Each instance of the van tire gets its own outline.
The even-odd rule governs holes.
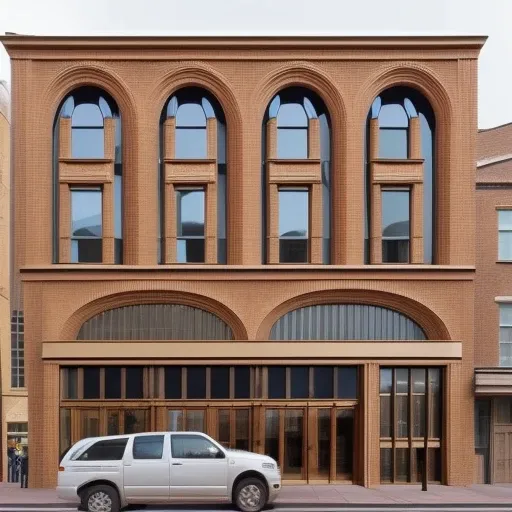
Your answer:
[[[234,503],[241,512],[260,512],[266,505],[268,498],[266,487],[262,481],[257,478],[251,477],[241,480],[237,486],[234,495]]]
[[[89,512],[97,512],[97,510],[93,503],[97,500],[103,500],[110,503],[110,510],[107,512],[120,512],[120,502],[118,492],[114,487],[107,485],[96,485],[86,489],[80,494],[83,509]]]

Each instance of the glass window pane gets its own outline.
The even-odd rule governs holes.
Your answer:
[[[71,210],[72,232],[72,237],[93,237],[97,238],[102,236],[102,194],[101,190],[71,190]]]
[[[231,425],[230,420],[230,409],[218,409],[218,434],[217,441],[225,447],[230,449],[230,438],[231,434],[230,429]]]
[[[204,410],[186,410],[186,431],[195,431],[204,432]]]
[[[388,368],[384,368],[380,370],[380,393],[391,393],[392,389],[392,369]]]
[[[383,263],[400,263],[409,261],[410,218],[410,189],[402,190],[382,190],[382,227],[383,249]]]
[[[413,389],[413,393],[425,393],[426,385],[426,373],[425,369],[412,368],[411,370]]]
[[[382,240],[382,259],[383,263],[408,263],[410,258],[410,244],[409,240]]]
[[[143,409],[135,409],[131,410],[124,410],[124,434],[130,434],[148,431],[147,430],[147,411]]]
[[[176,117],[176,126],[181,127],[206,127],[206,116],[202,106],[197,103],[186,103],[179,106],[177,110]]]
[[[337,372],[337,398],[344,399],[357,399],[357,367],[338,367]]]
[[[313,397],[318,399],[334,398],[334,368],[329,366],[318,366],[314,368],[314,390]]]
[[[275,399],[286,398],[286,371],[285,367],[281,366],[273,366],[268,368],[268,398]]]
[[[235,399],[243,399],[250,398],[250,367],[246,366],[236,366],[235,369]]]
[[[303,455],[304,427],[304,412],[301,408],[297,410],[285,410],[284,441],[284,456],[283,473],[286,479],[300,479],[304,477],[304,459]]]
[[[126,398],[131,399],[144,398],[143,367],[126,367]]]
[[[380,467],[381,483],[391,483],[393,480],[392,450],[391,448],[390,448],[381,448],[380,453]]]
[[[72,127],[103,127],[104,119],[103,121],[103,116],[98,104],[94,103],[84,103],[77,105],[72,114]]]
[[[279,418],[279,410],[265,409],[265,454],[271,457],[279,463],[280,463],[279,450],[280,437]]]
[[[308,159],[308,129],[278,128],[277,131],[277,156],[281,159]]]
[[[499,210],[498,213],[499,229],[502,230],[512,230],[512,210]]]
[[[440,448],[428,448],[428,481],[433,482],[440,482],[441,480],[442,469],[441,458],[441,452]]]
[[[204,237],[205,233],[205,193],[203,189],[198,190],[177,190],[176,194],[177,204],[177,236],[180,237],[194,236],[199,237]]]
[[[230,368],[226,366],[221,366],[217,367],[211,367],[211,399],[221,399],[230,397]]]
[[[290,398],[309,398],[309,367],[302,366],[298,367],[290,367],[290,379],[291,383],[290,394]]]
[[[379,158],[400,159],[404,159],[408,158],[408,136],[407,129],[395,128],[380,128],[379,133]]]
[[[512,366],[512,343],[500,343],[500,366]]]
[[[385,395],[380,397],[380,437],[388,438],[391,437],[391,395]]]
[[[71,263],[101,263],[103,258],[102,251],[102,238],[97,239],[77,239],[71,240]]]
[[[60,461],[71,446],[71,410],[66,408],[61,408],[60,413],[60,445],[59,443]]]
[[[201,436],[195,435],[171,435],[171,445],[173,458],[192,459],[206,459],[219,458],[219,454],[223,454],[216,446],[207,439]]]
[[[169,366],[164,368],[165,380],[165,399],[182,399],[182,376],[181,367]]]
[[[100,368],[96,367],[84,367],[83,372],[83,380],[84,378],[83,387],[84,391],[83,392],[83,399],[96,399],[100,398]]]
[[[336,412],[336,476],[337,480],[352,480],[353,472],[354,435],[354,411],[351,409],[338,409]]]
[[[105,367],[105,399],[117,399],[121,398],[121,367]]]
[[[184,431],[183,418],[183,410],[168,410],[168,431]]]
[[[105,461],[122,460],[128,439],[128,438],[119,438],[117,439],[103,440],[95,443],[82,454],[78,458],[78,460],[91,461]]]
[[[117,239],[122,239],[122,176],[118,175],[114,175],[114,205],[115,209],[114,218],[114,237]]]
[[[409,399],[408,395],[396,395],[395,398],[396,415],[395,436],[398,438],[407,438],[409,434],[409,428],[408,430],[409,420]]]
[[[65,368],[63,373],[64,381],[64,399],[78,399],[78,368]]]
[[[509,397],[500,397],[495,399],[496,415],[496,424],[512,424],[512,399]]]
[[[279,237],[301,238],[308,237],[309,223],[309,191],[306,189],[303,190],[279,189]]]
[[[204,238],[202,239],[185,239],[177,240],[177,263],[204,263],[205,259],[205,242]]]
[[[395,482],[407,482],[409,475],[409,448],[397,448],[395,453],[396,459],[396,469]]]
[[[442,430],[442,405],[441,382],[442,377],[440,368],[432,368],[428,370],[430,401],[430,414],[429,437],[436,438],[441,438]]]
[[[133,459],[161,459],[163,454],[164,435],[145,435],[135,437],[133,445]]]
[[[424,454],[425,452],[424,448],[411,448],[412,455],[411,476],[411,483],[419,483],[423,481],[423,475],[425,460]]]
[[[498,249],[498,259],[501,261],[507,261],[512,260],[512,231],[505,231],[499,232]]]
[[[175,159],[203,159],[207,158],[207,133],[205,128],[194,129],[188,128],[176,128],[175,135],[176,133],[175,148]]]
[[[308,239],[289,239],[285,238],[279,240],[280,258],[280,263],[308,263],[309,259],[308,254]]]
[[[304,107],[298,103],[286,103],[281,105],[278,112],[277,121],[277,127],[303,127],[307,128],[308,124],[308,119]]]
[[[116,410],[107,411],[107,435],[118,435],[120,431],[119,426],[120,413]]]
[[[380,109],[378,117],[379,121],[379,126],[382,128],[408,128],[409,120],[406,112],[404,108],[401,104],[397,103],[391,103],[389,104],[384,104]]]
[[[425,398],[426,398],[424,394],[420,394],[412,396],[413,403],[412,408],[413,406],[413,437],[419,437],[423,438],[425,434]]]
[[[71,146],[72,156],[74,158],[84,159],[93,158],[104,158],[105,155],[104,150],[104,132],[103,128],[94,129],[76,128],[72,128]]]
[[[187,367],[187,398],[192,399],[202,399],[206,398],[206,367]]]
[[[250,444],[249,440],[250,424],[250,411],[247,409],[236,409],[235,412],[235,449],[244,450],[249,450],[249,446]]]
[[[500,304],[500,326],[503,327],[508,326],[512,326],[512,304]],[[504,341],[501,337],[500,340]]]
[[[409,392],[409,370],[406,368],[398,368],[395,370],[396,378],[396,392],[400,394]]]

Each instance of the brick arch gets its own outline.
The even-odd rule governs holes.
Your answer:
[[[232,329],[234,340],[247,340],[248,336],[245,327],[239,317],[230,309],[221,303],[208,297],[187,292],[165,291],[137,291],[119,293],[105,296],[87,303],[72,314],[65,323],[61,332],[61,340],[72,340],[76,339],[82,325],[91,318],[105,311],[126,306],[146,304],[176,304],[194,307],[213,314],[226,323]]]
[[[329,290],[309,293],[292,298],[282,303],[269,313],[258,328],[257,339],[268,340],[272,327],[277,320],[287,313],[303,307],[326,304],[360,304],[378,306],[394,310],[406,316],[417,324],[424,332],[427,340],[451,340],[449,332],[444,323],[435,313],[421,303],[407,297],[387,292],[370,290]]]
[[[359,89],[356,101],[358,116],[361,121],[361,126],[365,125],[368,113],[376,96],[385,90],[395,86],[403,86],[410,87],[421,93],[430,104],[434,113],[435,123],[435,201],[441,206],[434,219],[434,226],[435,240],[450,240],[450,228],[449,209],[441,207],[449,202],[450,188],[449,173],[442,173],[443,169],[450,169],[451,150],[453,133],[452,128],[454,107],[452,98],[438,75],[427,66],[413,62],[401,62],[403,63],[386,64],[378,68]],[[450,264],[450,243],[443,244],[435,243],[434,247],[436,264]]]
[[[331,263],[336,264],[345,263],[346,255],[346,247],[341,241],[343,237],[343,228],[348,200],[347,171],[347,133],[346,124],[347,114],[344,100],[340,90],[326,72],[312,64],[300,61],[295,61],[274,69],[261,80],[256,88],[253,102],[259,110],[258,117],[262,122],[270,101],[279,91],[291,86],[300,86],[311,90],[317,94],[324,103],[328,112],[331,135],[331,159],[330,163],[332,206],[331,231]],[[258,133],[261,137],[261,129]]]
[[[223,111],[226,122],[226,154],[228,170],[227,175],[227,196],[231,204],[240,204],[242,199],[242,174],[241,170],[243,154],[242,125],[243,127],[242,116],[237,97],[227,79],[219,72],[213,68],[201,62],[192,61],[171,70],[162,77],[151,93],[151,106],[150,119],[157,127],[160,122],[160,117],[166,102],[175,91],[187,87],[199,87],[203,88],[213,95],[219,103]],[[227,242],[227,255],[228,263],[240,263],[242,259],[242,247],[243,227],[235,217],[236,213],[234,208],[227,208],[227,231],[229,235]]]

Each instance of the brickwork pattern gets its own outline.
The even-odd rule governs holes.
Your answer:
[[[54,486],[57,447],[58,372],[55,364],[45,365],[41,361],[42,342],[73,340],[82,322],[97,312],[127,303],[166,300],[197,304],[228,319],[237,339],[264,340],[279,314],[305,303],[308,299],[338,301],[354,296],[398,307],[419,322],[435,339],[462,341],[463,362],[447,364],[447,390],[446,483],[471,484],[473,477],[472,411],[471,384],[473,365],[473,286],[474,202],[477,58],[483,39],[378,39],[244,40],[243,45],[227,40],[139,40],[134,48],[123,38],[113,41],[85,39],[62,46],[59,40],[4,38],[12,60],[14,161],[17,192],[15,251],[16,268],[24,268],[27,379],[30,393],[31,486]],[[364,137],[367,114],[375,96],[388,87],[399,84],[417,88],[430,102],[436,115],[436,237],[435,251],[436,267],[364,266]],[[67,93],[83,83],[104,88],[118,103],[123,123],[124,267],[52,266],[52,126],[57,107]],[[312,266],[261,266],[262,220],[261,140],[263,115],[271,99],[281,88],[294,85],[310,88],[324,100],[331,121],[332,229],[331,267]],[[174,265],[157,267],[159,122],[165,102],[180,86],[203,86],[217,98],[225,113],[227,128],[227,195],[228,266],[181,267]],[[378,485],[378,360],[365,367],[364,485]],[[269,184],[269,209],[277,208],[277,184]],[[37,422],[47,408],[52,409],[43,430]],[[320,263],[319,242],[312,253],[313,262]],[[316,223],[313,230],[321,236],[321,223]],[[278,255],[274,249],[268,257],[275,262]],[[273,220],[268,232],[277,232]],[[215,261],[210,250],[207,262]]]

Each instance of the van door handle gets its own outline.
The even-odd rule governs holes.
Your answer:
[[[176,462],[171,464],[174,466],[182,466],[183,464],[179,462]]]

